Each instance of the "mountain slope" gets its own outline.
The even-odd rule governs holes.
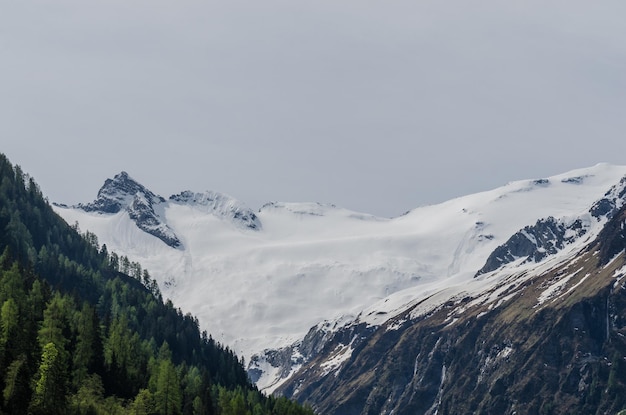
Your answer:
[[[503,268],[485,273],[461,286],[440,287],[440,291],[414,293],[414,300],[401,311],[389,316],[377,326],[357,321],[329,334],[321,351],[278,389],[280,393],[309,402],[323,414],[374,414],[499,413],[535,414],[540,413],[567,414],[617,413],[626,406],[626,214],[624,203],[625,180],[604,198],[613,203],[613,210],[604,210],[593,238],[584,238],[538,263],[523,257]],[[514,235],[503,247],[518,240]],[[527,228],[521,232],[532,234],[535,230]]]
[[[311,327],[323,327],[326,319],[332,328],[368,314],[368,308],[389,297],[386,304],[368,317],[369,326],[381,325],[392,313],[393,304],[400,310],[420,293],[430,290],[437,293],[441,285],[465,284],[484,266],[491,253],[519,230],[544,218],[552,217],[565,227],[570,226],[626,174],[626,167],[598,165],[548,178],[515,182],[494,190],[455,199],[438,205],[421,207],[393,219],[380,218],[327,205],[312,203],[268,203],[255,214],[249,211],[242,222],[237,222],[237,215],[207,207],[227,205],[222,203],[199,203],[193,191],[159,204],[159,217],[180,240],[181,246],[175,249],[137,226],[128,212],[88,212],[79,207],[69,208],[57,206],[55,210],[70,223],[78,222],[82,228],[92,231],[110,248],[143,264],[161,284],[164,294],[198,316],[202,325],[221,341],[232,345],[250,361],[254,353],[259,386],[276,388],[279,380],[304,362],[299,345]],[[591,225],[589,216],[581,229]]]

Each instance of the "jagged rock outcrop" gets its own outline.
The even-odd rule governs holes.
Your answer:
[[[488,258],[484,266],[477,272],[477,276],[497,269],[520,258],[524,258],[528,261],[538,262],[550,255],[554,255],[565,246],[586,233],[586,230],[581,220],[577,220],[567,226],[552,217],[548,218],[538,220],[535,225],[526,227],[512,236],[506,243],[496,248]]]
[[[590,212],[593,217],[599,220],[603,217],[607,217],[610,218],[624,202],[624,198],[626,197],[626,177],[621,179],[619,184],[613,187],[605,193],[604,197],[598,201],[591,207]]]
[[[123,171],[111,179],[107,179],[98,192],[96,200],[90,203],[84,204],[82,203],[75,206],[85,211],[105,213],[117,213],[121,210],[126,208],[132,203],[136,196],[142,195],[145,200],[145,204],[152,206],[152,205],[165,202],[165,199],[153,193],[130,177],[127,172]]]
[[[598,253],[599,263],[603,266],[609,263],[612,259],[621,254],[623,254],[626,247],[626,208],[622,207],[616,214],[611,214],[611,218],[603,228],[593,246],[598,246]],[[622,199],[626,195],[626,191],[621,194]]]
[[[155,211],[153,204],[147,199],[140,194],[136,194],[132,203],[127,209],[129,216],[136,224],[142,230],[160,239],[168,245],[174,248],[182,247],[182,243],[172,230],[162,221],[160,217]]]

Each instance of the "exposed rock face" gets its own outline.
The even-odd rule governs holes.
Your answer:
[[[624,207],[614,214],[602,230],[595,244],[599,247],[599,263],[604,266],[617,256],[624,253],[624,250],[626,246],[626,209]]]
[[[90,203],[77,205],[77,207],[89,212],[113,213],[117,213],[131,204],[136,195],[142,195],[146,200],[146,204],[151,205],[161,203],[166,201],[161,197],[156,195],[134,180],[125,172],[121,172],[112,179],[107,179],[99,191],[96,200]]]
[[[163,222],[162,222],[160,217],[155,211],[154,207],[150,202],[150,200],[145,198],[138,194],[133,200],[132,204],[127,208],[130,218],[135,221],[137,226],[144,231],[160,239],[168,245],[174,248],[182,247],[182,244],[173,231]]]
[[[606,193],[604,197],[594,204],[590,210],[592,216],[599,220],[603,217],[611,217],[624,202],[624,199],[626,195],[626,177],[621,179],[620,184],[615,186]]]
[[[497,269],[503,265],[525,257],[527,261],[539,262],[549,255],[555,254],[567,244],[572,242],[577,238],[585,234],[586,230],[583,225],[582,221],[578,220],[567,226],[551,217],[550,218],[538,220],[535,225],[526,227],[512,236],[506,243],[498,247],[494,251],[488,258],[484,266],[477,272],[477,276]]]

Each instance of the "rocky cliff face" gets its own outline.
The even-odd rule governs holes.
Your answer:
[[[130,177],[127,172],[121,172],[112,179],[107,179],[98,192],[96,200],[90,203],[77,205],[77,207],[89,212],[112,213],[117,213],[121,210],[127,208],[137,196],[141,196],[145,199],[144,203],[151,206],[156,204],[165,202],[165,199],[153,193]]]
[[[626,210],[622,206],[623,190],[613,189],[616,199],[604,198],[613,205],[602,213],[608,220],[597,238],[582,248],[558,259],[546,260],[542,264],[507,273],[486,272],[477,279],[497,279],[490,289],[475,296],[453,296],[438,306],[424,309],[419,303],[377,327],[362,325],[348,325],[327,339],[320,351],[276,392],[312,404],[321,414],[334,415],[393,414],[573,414],[616,413],[626,407]],[[568,232],[552,219],[538,223],[534,236],[551,235],[550,241],[558,241]],[[533,255],[530,249],[522,255]],[[558,249],[558,242],[550,242]]]

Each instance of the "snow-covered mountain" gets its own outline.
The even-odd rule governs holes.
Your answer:
[[[521,414],[624,413],[626,381],[626,184],[625,176],[586,211],[577,217],[543,219],[521,229],[492,252],[482,269],[472,277],[464,274],[398,292],[367,308],[355,319],[328,321],[313,328],[303,340],[289,348],[266,355],[265,363],[277,362],[281,353],[296,351],[298,363],[276,389],[276,393],[311,404],[320,413],[332,415],[398,414],[515,413]]]
[[[159,281],[163,294],[197,316],[203,328],[251,361],[260,387],[275,390],[340,328],[362,323],[375,328],[419,303],[426,308],[469,290],[477,291],[493,289],[495,279],[484,277],[500,267],[538,262],[590,239],[599,229],[599,220],[616,201],[604,195],[626,175],[626,167],[602,164],[552,177],[512,182],[498,189],[458,198],[437,205],[420,207],[390,220],[318,203],[267,203],[256,213],[229,196],[213,192],[197,193],[186,191],[166,199],[154,194],[123,173],[106,182],[93,203],[72,206],[56,205],[55,210],[70,223],[78,222],[81,228],[95,233],[108,248],[141,263]],[[326,369],[339,368],[345,353],[327,363]]]
[[[77,205],[73,207],[83,211],[99,214],[116,214],[122,211],[135,223],[138,228],[158,238],[168,245],[174,248],[180,247],[181,243],[179,239],[162,219],[162,208],[165,202],[164,198],[156,195],[134,180],[126,172],[122,172],[111,179],[107,179],[98,193],[96,200],[90,203]]]

